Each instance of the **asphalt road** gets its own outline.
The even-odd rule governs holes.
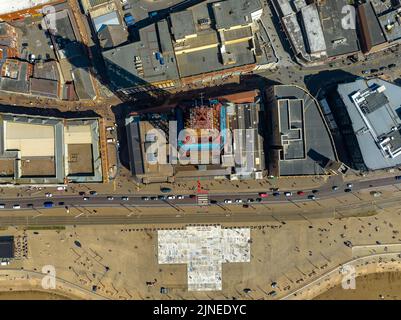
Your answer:
[[[44,202],[52,202],[53,206],[66,209],[74,207],[78,207],[82,208],[89,207],[95,208],[108,207],[119,207],[124,206],[128,208],[153,207],[159,208],[173,206],[179,211],[185,211],[180,207],[191,206],[196,206],[198,199],[185,194],[183,199],[151,199],[151,196],[155,198],[160,195],[153,194],[145,195],[141,194],[113,196],[111,199],[109,195],[63,195],[58,194],[48,198],[43,196],[39,197],[3,199],[0,200],[0,211],[12,210],[16,212],[24,211],[45,210],[44,206]],[[342,195],[346,192],[347,185],[330,179],[327,183],[320,188],[314,194],[312,190],[298,190],[303,192],[298,195],[297,191],[292,191],[292,196],[285,196],[285,190],[281,190],[274,196],[272,190],[260,190],[260,192],[266,192],[268,196],[263,198],[256,192],[215,193],[209,193],[209,200],[212,205],[222,205],[226,206],[243,205],[250,199],[255,200],[260,197],[260,202],[253,201],[251,205],[260,205],[272,203],[280,203],[314,201]],[[360,190],[371,188],[375,188],[376,191],[380,191],[380,187],[393,185],[401,181],[397,180],[393,177],[387,177],[366,181],[358,181],[352,182],[351,192],[356,192]],[[314,195],[316,199],[309,199],[310,195]],[[337,186],[338,190],[333,190],[333,186]],[[230,199],[233,203],[226,203]],[[19,208],[12,209],[15,206],[19,206]],[[162,194],[167,197],[170,194]],[[239,204],[238,199],[242,200]]]

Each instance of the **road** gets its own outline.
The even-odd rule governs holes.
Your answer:
[[[110,196],[105,195],[85,196],[88,200],[84,200],[84,196],[71,195],[56,195],[50,198],[39,197],[11,199],[1,199],[1,205],[5,207],[1,210],[8,213],[12,210],[12,215],[0,217],[0,225],[4,226],[13,225],[63,225],[86,224],[149,224],[194,223],[255,222],[279,220],[304,219],[304,213],[291,212],[274,216],[270,211],[262,212],[254,210],[245,210],[241,212],[233,212],[224,209],[221,213],[208,212],[192,214],[186,213],[183,207],[197,207],[197,199],[186,195],[183,199],[147,200],[143,197],[157,197],[157,195],[138,195],[116,196],[111,200]],[[333,190],[333,182],[329,181],[315,193],[316,200],[309,200],[307,196],[312,194],[312,190],[304,190],[302,195],[295,193],[290,197],[286,197],[281,190],[279,196],[272,196],[272,192],[268,191],[269,197],[261,199],[261,202],[253,202],[251,207],[272,204],[311,201],[344,195],[347,185],[338,185],[338,190]],[[209,195],[210,201],[216,205],[226,208],[237,205],[244,205],[248,199],[255,199],[259,197],[259,193],[253,192],[240,193],[236,192],[231,194],[223,193],[213,193]],[[382,186],[394,185],[397,180],[393,177],[387,177],[373,180],[353,182],[352,191],[354,193],[363,189],[374,188],[379,191]],[[131,213],[127,215],[101,215],[93,214],[91,210],[82,211],[83,208],[114,208],[123,206],[128,209]],[[66,214],[50,216],[42,213],[47,210],[42,206],[45,201],[52,201],[55,207],[66,209]],[[308,217],[314,218],[332,217],[334,212],[325,208],[317,212],[307,212]],[[160,209],[151,214],[141,214],[140,207],[152,207]],[[172,207],[177,209],[177,214],[165,213],[161,208]],[[77,216],[68,213],[71,208],[81,209],[82,213]],[[225,203],[225,199],[232,199],[232,204]],[[241,199],[244,203],[235,203],[235,199]],[[21,209],[11,209],[18,204]],[[361,206],[365,203],[360,201]],[[388,201],[384,199],[380,202]]]

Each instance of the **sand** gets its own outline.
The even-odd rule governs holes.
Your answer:
[[[67,297],[62,295],[51,292],[35,291],[10,291],[8,292],[0,292],[0,300],[69,300],[71,299]]]
[[[382,299],[393,300],[401,300],[401,272],[386,272],[384,273],[377,273],[365,275],[357,278],[356,281],[356,290],[345,290],[339,285],[316,297],[316,300],[378,300]]]

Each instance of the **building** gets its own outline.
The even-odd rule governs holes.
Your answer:
[[[345,19],[344,8],[350,3],[346,0],[328,1],[314,1],[313,3],[307,4],[305,0],[274,0],[272,3],[279,18],[295,55],[299,62],[306,64],[311,64],[322,63],[328,60],[332,60],[339,59],[357,54],[360,50],[360,47],[356,28],[349,27],[349,28],[343,26],[343,20]]]
[[[131,116],[126,120],[128,147],[132,175],[143,183],[171,181],[178,179],[210,178],[249,179],[262,179],[265,168],[265,163],[263,143],[263,130],[260,119],[263,109],[258,90],[230,95],[217,97],[196,99],[192,101],[182,102],[173,107],[169,112],[158,114],[146,114]]]
[[[277,176],[323,175],[327,173],[325,168],[329,161],[337,161],[338,159],[335,146],[328,127],[319,106],[318,102],[307,92],[299,87],[291,85],[278,85],[267,89],[266,94],[268,98],[266,115],[270,120],[268,124],[268,148],[269,176]]]
[[[15,253],[14,236],[0,236],[0,260],[3,264],[5,262],[7,263],[8,262],[15,257]]]
[[[227,0],[215,2],[207,0],[180,11],[171,10],[169,14],[162,15],[155,23],[138,27],[138,39],[130,43],[121,45],[103,52],[104,57],[113,89],[125,95],[151,91],[167,91],[195,84],[206,84],[214,81],[247,73],[256,69],[272,65],[272,57],[266,53],[260,39],[258,22],[263,11],[261,4],[258,0]],[[112,42],[107,39],[107,35],[99,34],[99,38],[108,45]]]
[[[63,184],[69,182],[102,182],[102,168],[100,144],[99,119],[95,118],[81,119],[70,119],[5,113],[1,113],[0,118],[0,184]]]
[[[56,4],[65,1],[63,0],[20,0],[16,1],[10,0],[2,0],[0,3],[0,20],[7,21],[11,20],[15,20],[28,17],[27,16],[40,14],[43,7]]]
[[[349,158],[349,164],[352,168],[364,171],[371,170],[377,170],[400,166],[401,164],[401,110],[399,100],[401,93],[401,87],[391,83],[378,79],[357,79],[356,81],[338,85],[337,89],[328,94],[327,100],[331,107],[337,123],[343,135],[343,142],[347,149]]]

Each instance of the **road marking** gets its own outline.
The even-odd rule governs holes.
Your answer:
[[[84,214],[84,212],[81,212],[81,213],[74,217],[74,218],[78,218]]]

